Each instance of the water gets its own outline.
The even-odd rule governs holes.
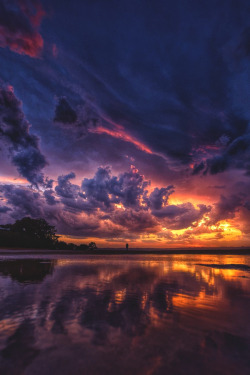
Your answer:
[[[145,375],[158,374],[203,374],[229,374],[249,374],[250,360],[250,256],[178,255],[77,256],[55,255],[30,255],[6,256],[0,255],[0,375],[45,375],[120,374]]]

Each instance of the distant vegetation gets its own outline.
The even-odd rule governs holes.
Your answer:
[[[11,248],[28,248],[43,249],[66,250],[96,250],[97,248],[96,244],[93,242],[86,244],[77,245],[73,243],[68,243],[59,240],[59,236],[56,235],[56,228],[48,224],[47,221],[41,218],[39,219],[33,219],[29,217],[25,217],[22,219],[17,221],[13,224],[0,225],[0,247]]]

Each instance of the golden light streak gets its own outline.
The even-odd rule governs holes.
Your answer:
[[[0,176],[0,183],[7,184],[28,184],[27,180],[22,178],[17,178],[9,176]]]

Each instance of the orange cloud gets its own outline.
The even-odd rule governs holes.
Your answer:
[[[6,4],[2,5],[2,10],[1,8],[2,16],[0,26],[0,47],[5,48],[7,47],[11,50],[19,54],[27,55],[33,58],[40,56],[44,45],[43,39],[39,32],[39,27],[45,14],[46,14],[40,2],[33,2],[31,3],[24,0],[21,0],[16,2],[14,10]]]
[[[102,126],[98,126],[97,128],[91,130],[92,133],[103,134],[107,134],[111,136],[133,144],[139,149],[147,153],[152,154],[153,152],[145,145],[141,142],[137,140],[137,139],[130,135],[120,128],[120,129],[113,130],[106,128]]]
[[[1,183],[4,184],[27,184],[27,180],[22,178],[17,178],[9,176],[0,176],[0,185]]]

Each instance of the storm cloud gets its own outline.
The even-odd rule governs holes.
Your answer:
[[[234,211],[244,203],[236,196],[226,198],[222,196],[220,201],[213,206],[200,204],[196,207],[190,202],[175,205],[168,202],[169,196],[175,192],[172,184],[165,188],[155,188],[150,192],[150,182],[146,180],[134,166],[128,171],[117,176],[113,175],[110,167],[99,167],[93,178],[84,178],[82,185],[72,184],[71,180],[76,177],[74,173],[58,177],[57,184],[54,189],[46,189],[43,194],[35,189],[19,187],[12,185],[0,185],[1,196],[6,202],[4,212],[14,219],[29,215],[34,218],[43,217],[51,222],[64,233],[71,235],[113,237],[137,237],[141,234],[154,233],[161,233],[162,227],[171,230],[178,230],[197,226],[198,222],[204,218],[208,221],[208,214],[213,224],[225,219],[234,217]]]
[[[62,97],[58,99],[58,101],[55,112],[54,121],[54,122],[58,122],[64,124],[71,124],[76,122],[77,120],[77,115],[75,111],[70,105],[66,99],[67,98]]]
[[[70,130],[74,134],[79,138],[85,136],[96,128],[98,124],[101,124],[101,119],[93,105],[90,101],[86,101],[83,103],[77,105],[75,110],[71,105],[65,97],[59,97],[55,110],[55,114],[53,120],[54,123],[60,125],[66,129]]]
[[[38,137],[29,133],[30,125],[25,116],[22,109],[22,104],[15,95],[12,87],[1,85],[0,90],[0,136],[7,145],[12,163],[17,167],[18,172],[30,182],[35,185],[42,184],[44,181],[42,170],[47,164],[47,162],[39,147],[39,141]]]
[[[166,206],[159,210],[152,210],[152,214],[158,218],[161,219],[168,229],[175,229],[177,230],[187,228],[191,226],[200,221],[203,216],[211,211],[211,206],[207,206],[203,204],[198,205],[198,208],[195,208],[193,204],[189,202],[177,205],[170,205]]]
[[[238,137],[231,142],[221,153],[210,158],[195,165],[193,169],[193,175],[201,173],[205,174],[209,173],[213,175],[224,172],[230,168],[239,169],[244,170],[246,174],[250,174],[250,169],[249,165],[250,161],[250,134],[246,134],[243,136]]]
[[[148,2],[123,0],[107,2],[101,0],[76,2],[74,6],[69,1],[29,0],[0,0],[0,17],[1,75],[4,82],[8,82],[16,89],[2,85],[0,96],[1,186],[16,186],[3,189],[3,206],[11,209],[1,213],[5,220],[29,214],[33,217],[39,215],[51,221],[62,234],[77,236],[93,236],[110,239],[114,243],[119,238],[142,238],[144,247],[151,234],[155,241],[179,241],[204,241],[214,245],[225,237],[229,243],[238,236],[243,246],[249,243],[248,231],[250,191],[250,121],[249,26],[250,12],[248,0],[202,2],[195,0],[176,2]],[[19,186],[23,179],[16,180],[16,170],[31,184],[31,188]],[[223,223],[234,228],[223,233]],[[21,200],[30,200],[30,206]]]

